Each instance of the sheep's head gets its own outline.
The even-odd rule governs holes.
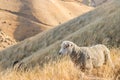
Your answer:
[[[71,54],[74,46],[74,43],[69,41],[63,41],[61,45],[61,48],[59,52],[60,56],[62,54]]]

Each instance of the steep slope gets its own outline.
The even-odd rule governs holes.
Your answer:
[[[4,32],[9,36],[16,40],[17,41],[23,40],[28,37],[32,36],[49,28],[49,27],[44,26],[43,24],[39,24],[31,20],[27,19],[23,17],[19,17],[19,16],[9,13],[5,11],[0,11],[0,29]],[[19,23],[18,18],[18,16],[20,21]]]
[[[61,40],[70,40],[76,43],[80,46],[86,46],[95,44],[102,43],[108,46],[113,47],[120,47],[120,27],[119,23],[120,21],[120,17],[119,12],[120,14],[120,8],[119,10],[120,5],[118,0],[114,0],[116,1],[113,1],[103,5],[92,11],[76,18],[64,24],[62,24],[55,28],[37,35],[24,41],[23,41],[20,43],[0,52],[0,62],[1,68],[5,68],[12,67],[12,65],[15,61],[19,61],[19,64],[23,63],[35,66],[36,63],[41,63],[39,62],[44,61],[44,58],[49,57],[55,55],[57,55],[57,53],[60,47]]]
[[[8,35],[18,41],[20,41],[32,36],[38,33],[52,28],[73,18],[86,12],[87,12],[93,8],[91,8],[86,6],[82,4],[78,4],[76,1],[72,2],[65,2],[58,0],[10,0],[12,1],[6,0],[0,0],[0,29],[6,33]]]

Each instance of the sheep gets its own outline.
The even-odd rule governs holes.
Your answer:
[[[60,56],[62,54],[69,54],[72,61],[77,65],[79,65],[81,70],[84,71],[90,71],[94,68],[98,68],[102,66],[103,65],[108,63],[113,69],[114,67],[114,66],[111,59],[110,54],[110,50],[104,45],[100,44],[89,47],[80,47],[78,46],[74,43],[70,41],[63,41],[61,45],[61,48],[59,52]]]

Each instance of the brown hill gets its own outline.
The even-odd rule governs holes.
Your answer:
[[[45,30],[47,30],[53,28],[55,26],[65,22],[73,18],[86,12],[87,12],[93,8],[91,8],[86,6],[82,4],[78,4],[76,1],[72,2],[66,2],[59,0],[9,0],[0,0],[0,29],[6,33],[8,35],[18,41],[20,41],[32,36],[36,34]]]

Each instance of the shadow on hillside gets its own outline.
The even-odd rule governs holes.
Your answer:
[[[21,4],[22,3],[20,11],[17,13],[15,14],[18,15],[18,19],[19,25],[18,24],[14,32],[14,38],[18,41],[20,41],[32,36],[33,36],[42,31],[40,28],[41,26],[38,24],[41,23],[37,18],[35,18],[32,12],[32,1],[27,0],[25,1],[26,0],[21,0]]]

